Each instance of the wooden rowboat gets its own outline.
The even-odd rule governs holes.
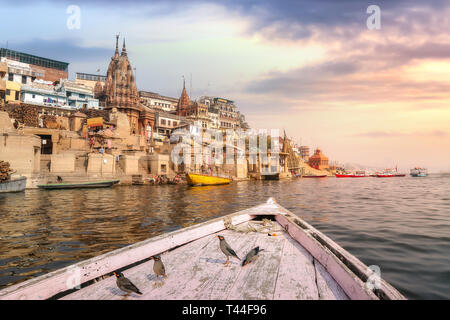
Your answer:
[[[200,174],[196,174],[188,173],[190,174],[186,174],[186,180],[188,184],[188,185],[195,186],[199,186],[218,185],[229,184],[232,180],[232,179],[216,176]]]
[[[120,182],[120,180],[107,180],[105,181],[97,181],[79,182],[75,182],[69,183],[71,182],[58,183],[50,184],[38,185],[39,188],[44,189],[64,189],[85,188],[93,188],[110,187]]]
[[[11,178],[10,180],[6,181],[0,182],[0,193],[15,192],[20,192],[25,190],[26,185],[27,177],[23,176],[16,178]]]
[[[311,299],[405,299],[403,295],[381,278],[377,278],[375,287],[369,286],[376,275],[366,265],[312,226],[279,205],[271,197],[267,203],[140,242],[6,288],[0,291],[0,299],[46,299],[50,298],[71,299],[123,299],[123,293],[117,287],[113,271],[120,271],[140,289],[142,296],[130,295],[127,299],[189,299],[193,300],[210,299],[222,300],[229,299],[284,299],[288,300]],[[218,234],[222,235],[242,259],[250,249],[258,246],[263,250],[257,260],[243,267],[240,261],[232,260],[229,267],[224,266],[225,257],[219,248]],[[153,286],[156,283],[151,256],[160,254],[168,276],[162,286]],[[269,223],[280,229],[275,232],[242,232],[249,224],[262,225]],[[72,289],[81,284],[81,289]]]
[[[328,176],[326,175],[304,175],[301,177],[306,178],[324,178]]]

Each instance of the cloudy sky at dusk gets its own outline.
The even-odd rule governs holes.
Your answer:
[[[253,128],[281,128],[299,143],[321,148],[331,160],[385,167],[397,166],[405,170],[417,165],[429,167],[430,171],[450,170],[450,32],[450,1],[358,1],[354,0],[284,1],[115,1],[108,1],[39,1],[1,2],[2,14],[0,46],[50,58],[69,62],[70,78],[77,72],[96,73],[97,68],[104,74],[113,52],[117,33],[126,38],[128,55],[136,73],[138,89],[178,97],[182,87],[182,75],[186,76],[188,90],[192,74],[191,98],[206,94],[220,96],[234,100]],[[381,30],[369,30],[366,25],[368,5],[378,5],[381,9]],[[81,28],[69,30],[66,25],[69,16],[66,12],[68,5],[78,5],[81,10]]]

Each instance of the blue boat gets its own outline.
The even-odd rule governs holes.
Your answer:
[[[426,177],[428,175],[427,170],[426,168],[421,168],[417,167],[410,170],[410,175],[413,177]]]
[[[13,192],[20,192],[25,190],[27,178],[24,176],[20,176],[22,177],[15,178],[11,178],[11,179],[6,181],[0,182],[0,193]]]

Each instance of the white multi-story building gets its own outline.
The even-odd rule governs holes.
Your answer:
[[[140,102],[144,105],[153,109],[161,110],[165,112],[172,113],[176,111],[178,102],[179,99],[160,95],[156,93],[144,91],[139,91]]]
[[[3,79],[4,80],[15,82],[24,85],[31,84],[33,81],[39,74],[32,70],[29,64],[16,61],[12,60],[2,57],[1,62],[7,63],[8,70]]]
[[[237,111],[237,109],[233,101],[223,98],[206,96],[203,96],[198,99],[198,101],[209,106],[209,113],[218,114],[219,120],[218,125],[220,129],[235,129],[240,128],[240,119],[241,115]],[[216,117],[214,114],[212,117]]]
[[[56,91],[64,94],[67,98],[67,105],[74,109],[87,108],[102,109],[99,105],[99,100],[94,98],[94,93],[92,88],[83,84],[79,83],[75,81],[67,80],[61,80],[61,83],[56,87]]]
[[[67,106],[67,97],[63,93],[55,91],[54,85],[50,82],[42,81],[35,80],[32,84],[26,85],[21,85],[21,95],[20,100],[25,103],[32,104],[47,106],[61,107],[65,108],[69,106]]]
[[[179,116],[162,111],[155,111],[155,134],[158,136],[164,136],[169,137],[172,131],[184,123],[187,123],[184,117]]]

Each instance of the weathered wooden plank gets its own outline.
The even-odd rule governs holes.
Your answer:
[[[366,278],[367,278],[373,275],[373,271],[371,270],[361,261],[321,232],[297,216],[293,214],[286,209],[276,204],[273,205],[278,207],[277,211],[281,213],[286,218],[294,220],[292,221],[297,221],[306,228],[307,228],[309,233],[313,234],[317,237],[319,237],[336,252],[351,265],[355,269],[357,273],[362,274]],[[397,300],[404,300],[406,299],[402,294],[383,279],[381,278],[379,282],[380,286],[376,293],[384,299]],[[370,291],[369,295],[372,297],[373,292],[372,292],[364,287],[363,290],[367,292]],[[282,221],[281,215],[278,216]],[[376,296],[375,299],[379,299]]]
[[[282,250],[286,240],[281,234],[275,237],[268,236],[267,234],[257,233],[258,237],[254,246],[260,246],[260,249],[264,249],[257,260],[242,268],[236,281],[227,298],[231,300],[269,300],[273,299],[278,272],[280,264]]]
[[[338,244],[318,230],[306,222],[290,212],[286,209],[277,204],[273,204],[273,206],[277,206],[277,211],[282,215],[298,221],[307,228],[313,233],[318,236],[332,248],[336,252],[346,260],[350,264],[356,269],[358,273],[363,274],[367,278],[372,276],[373,272],[360,260],[343,248]],[[383,299],[396,300],[406,300],[406,298],[396,289],[383,279],[381,278],[379,282],[380,286],[377,294],[381,296]]]
[[[322,300],[348,300],[348,297],[340,286],[317,260],[314,261],[315,272],[319,297]]]
[[[42,276],[6,288],[0,291],[0,299],[46,299],[56,294],[72,288],[70,280],[74,274],[74,269],[78,270],[81,283],[91,280],[103,275],[107,274],[148,257],[168,250],[175,247],[200,238],[204,236],[224,229],[224,225],[223,218],[218,218],[211,221],[203,223],[149,239],[81,262],[65,268],[60,269]],[[249,220],[254,217],[246,212],[259,211],[258,206],[249,210],[244,210],[242,215],[241,213],[229,215],[233,224],[241,223]]]
[[[219,248],[219,240],[216,245],[208,254],[196,263],[195,268],[201,270],[201,277],[193,279],[190,283],[190,287],[183,297],[184,299],[207,300],[222,300],[226,298],[228,294],[242,270],[241,263],[246,254],[254,247],[259,234],[253,233],[241,233],[235,232],[230,236],[224,235],[228,243],[235,251],[241,260],[240,261],[234,258],[230,259],[229,267],[222,264],[227,260],[225,256]]]
[[[312,256],[296,241],[284,232],[284,237],[286,237],[286,242],[284,246],[281,258],[279,271],[278,275],[273,300],[315,300],[319,299],[318,288],[316,282],[315,269]]]
[[[304,247],[314,258],[320,262],[337,282],[349,297],[354,300],[378,299],[374,293],[366,289],[363,282],[355,275],[333,254],[329,250],[323,246],[306,231],[293,222],[287,217],[278,214],[275,219],[286,229],[288,233]]]
[[[155,299],[173,299],[177,300],[186,299],[193,299],[194,294],[199,282],[209,274],[203,264],[220,264],[226,261],[223,259],[213,259],[215,253],[219,250],[218,245],[218,239],[215,234],[208,236],[211,240],[205,245],[197,247],[194,254],[180,263],[167,279],[162,287],[156,289],[150,294],[144,294],[144,298]],[[224,230],[219,233],[227,238],[231,237],[232,231]]]
[[[188,262],[190,258],[198,252],[199,248],[207,244],[213,240],[212,236],[207,236],[187,244],[161,255],[161,259],[165,265],[167,275],[169,276],[166,281],[177,278],[177,276],[186,266],[183,262]],[[153,271],[153,260],[144,263],[124,271],[123,274],[128,278],[143,292],[143,296],[131,295],[126,299],[156,299],[152,296],[154,288],[153,286],[156,282],[156,278]],[[65,300],[102,299],[120,299],[123,293],[116,287],[116,278],[113,276],[61,298]]]

